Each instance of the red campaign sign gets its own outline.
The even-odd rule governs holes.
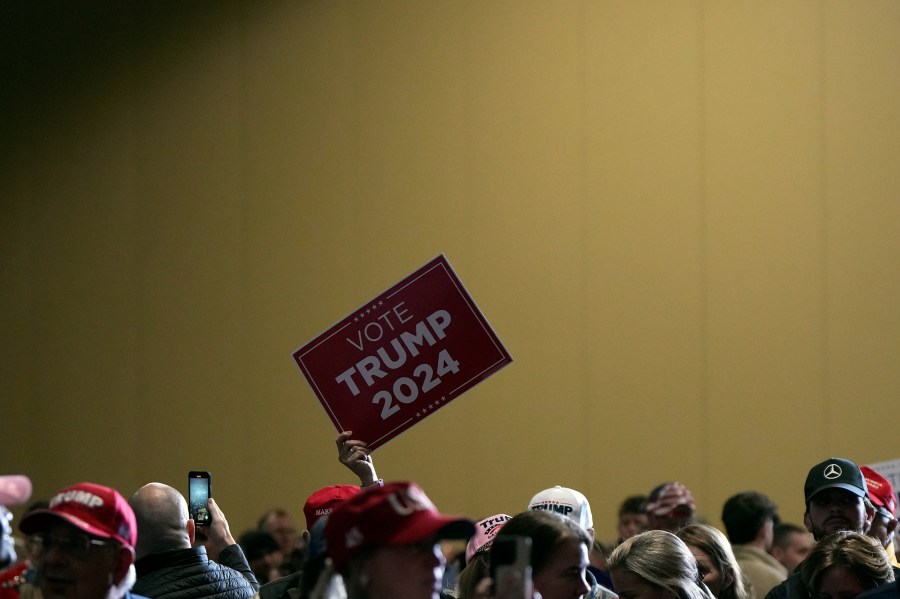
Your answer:
[[[377,448],[430,415],[475,385],[510,363],[512,359],[442,254],[376,297],[294,352],[293,357],[338,431],[351,430],[355,438],[365,441],[371,450]]]

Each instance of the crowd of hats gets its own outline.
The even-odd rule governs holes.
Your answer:
[[[360,552],[373,546],[410,544],[429,538],[457,539],[468,540],[465,559],[470,560],[477,553],[486,551],[497,533],[510,516],[506,514],[497,514],[476,522],[466,518],[441,514],[419,486],[410,482],[398,482],[364,490],[357,486],[337,485],[323,488],[310,495],[303,508],[308,529],[312,532],[309,549],[315,554],[323,555],[326,549],[338,569]],[[28,512],[19,524],[23,533],[30,534],[41,531],[50,519],[60,519],[91,535],[111,539],[133,547],[138,539],[134,514],[124,498],[114,489],[90,483],[80,483],[63,489],[51,498],[47,507]],[[849,460],[831,458],[810,469],[804,487],[805,499],[807,503],[819,493],[829,488],[840,488],[860,496],[868,496],[877,509],[896,518],[896,501],[892,484],[883,476],[868,466],[858,467]],[[589,503],[583,494],[573,489],[557,486],[537,493],[528,504],[529,509],[550,511],[570,518],[587,530],[594,527]],[[692,517],[696,509],[694,497],[686,487],[676,480],[658,486],[651,492],[645,505],[646,512],[660,516],[683,518]],[[0,505],[9,506],[21,504],[28,500],[32,491],[31,481],[25,475],[0,476]]]

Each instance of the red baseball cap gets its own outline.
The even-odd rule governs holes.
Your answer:
[[[62,490],[50,499],[48,509],[35,510],[27,514],[20,522],[20,530],[27,535],[43,531],[51,520],[62,520],[93,536],[112,539],[133,548],[137,540],[137,529],[135,517],[132,509],[124,498],[114,489],[91,483],[79,483]]]
[[[896,501],[893,488],[889,480],[873,469],[868,466],[861,466],[860,470],[863,474],[871,501],[876,507],[887,512],[891,518],[896,517]]]
[[[408,482],[398,482],[364,491],[338,505],[329,516],[325,529],[325,534],[327,550],[337,570],[341,570],[352,558],[367,548],[413,544],[430,538],[447,539],[468,539],[475,531],[473,522],[466,518],[442,515],[418,485]]]
[[[303,506],[303,510],[306,520],[306,531],[312,531],[313,526],[318,519],[330,514],[337,505],[343,501],[355,496],[362,491],[361,487],[350,485],[335,485],[322,488],[311,494]]]

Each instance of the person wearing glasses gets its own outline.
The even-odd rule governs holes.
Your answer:
[[[31,511],[21,520],[19,528],[28,538],[28,548],[36,568],[37,586],[44,599],[145,599],[129,592],[135,580],[134,549],[137,539],[137,530],[134,513],[123,497],[115,489],[91,483],[79,483],[62,490],[50,499],[48,508]]]

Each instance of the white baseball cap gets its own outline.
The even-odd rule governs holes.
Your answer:
[[[535,495],[528,504],[528,510],[544,510],[558,513],[574,521],[586,530],[594,528],[590,506],[585,496],[576,490],[559,486],[543,490]]]

